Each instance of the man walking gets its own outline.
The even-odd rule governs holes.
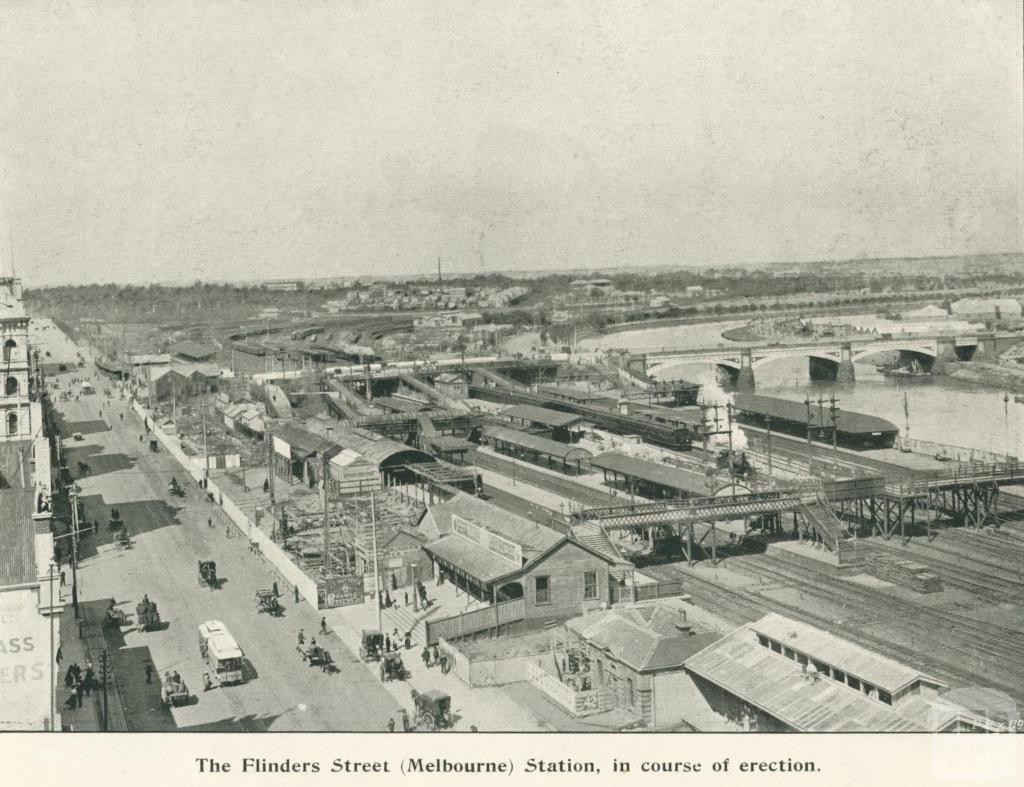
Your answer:
[[[430,651],[429,646],[425,645],[421,654],[422,659],[425,667],[430,668]]]
[[[64,587],[66,583],[66,578],[65,571],[62,570],[59,575],[60,581],[60,587]]]
[[[153,667],[151,663],[147,662],[145,665],[146,684],[152,684],[152,677]]]
[[[300,598],[299,591],[297,585],[294,588],[294,599],[296,604],[300,604]]]
[[[327,626],[326,618],[324,615],[321,619],[320,632],[325,635],[328,633]]]
[[[301,649],[305,642],[304,630],[300,628],[298,635],[298,645]]]

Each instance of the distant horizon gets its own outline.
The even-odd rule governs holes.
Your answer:
[[[557,275],[580,275],[605,273],[611,275],[633,272],[651,274],[676,270],[692,272],[714,270],[816,265],[888,263],[895,262],[941,261],[950,265],[960,261],[988,258],[1024,257],[1024,251],[995,251],[958,255],[939,254],[909,257],[902,256],[770,261],[720,264],[634,265],[554,268],[543,270],[524,269],[486,270],[471,271],[442,269],[442,282],[450,279],[469,278],[480,276],[502,276],[507,278],[528,280]],[[395,281],[405,278],[436,283],[437,271],[423,273],[377,274],[355,274],[308,276],[282,276],[270,278],[194,278],[186,282],[174,282],[169,280],[135,281],[118,281],[64,282],[55,284],[33,285],[15,271],[15,277],[20,279],[25,290],[41,290],[67,287],[110,286],[155,286],[188,288],[196,284],[226,284],[238,286],[257,286],[278,282],[297,282],[310,283],[343,280]],[[10,275],[5,264],[0,267],[0,277]]]

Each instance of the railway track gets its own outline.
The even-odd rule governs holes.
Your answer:
[[[925,646],[929,662],[948,673],[985,684],[998,680],[1002,689],[1012,694],[1021,694],[1024,678],[1020,671],[1007,671],[1006,665],[1019,665],[1019,655],[1024,644],[1024,632],[993,624],[981,624],[963,616],[904,601],[902,605],[910,614],[894,616],[890,622],[898,625],[903,631],[913,635],[920,644],[911,649],[858,630],[852,631],[856,638],[873,640],[876,646],[894,653],[899,652],[902,659],[910,658],[912,663],[921,659]],[[786,567],[753,561],[746,558],[735,558],[729,562],[733,568],[739,563],[741,569],[749,575],[762,576],[788,586],[799,586],[800,591],[834,604],[848,607],[852,601],[861,609],[892,609],[893,599],[886,594],[820,575],[811,580],[799,570],[792,572]],[[963,666],[965,653],[994,667],[992,675]]]
[[[923,658],[921,650],[902,646],[887,639],[866,633],[855,625],[843,625],[821,613],[810,613],[800,607],[773,599],[766,599],[757,592],[739,588],[727,588],[709,579],[697,576],[692,572],[676,568],[673,578],[683,578],[687,583],[688,591],[697,603],[717,610],[722,603],[729,610],[739,610],[735,617],[742,616],[744,623],[758,618],[769,612],[774,612],[827,631],[906,664],[917,666],[932,676],[954,687],[968,685],[988,686],[1005,691],[1019,701],[1024,698],[1019,675],[997,680],[990,675],[963,668],[958,660],[935,658],[933,649]],[[963,655],[963,650],[958,648],[955,655]],[[939,640],[939,647],[949,649],[949,645],[943,645]],[[733,615],[723,615],[733,620]]]
[[[947,584],[973,592],[977,595],[1001,600],[1020,599],[1024,593],[1020,572],[1005,565],[975,558],[959,550],[952,550],[912,541],[916,549],[882,541],[864,542],[873,550],[917,562],[929,567]],[[970,564],[979,567],[973,569]]]

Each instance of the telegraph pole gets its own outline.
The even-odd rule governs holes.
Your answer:
[[[50,703],[49,726],[51,732],[55,730],[56,700],[56,671],[54,607],[54,578],[55,564],[51,561],[49,567],[49,599],[50,639]]]
[[[377,614],[378,630],[383,632],[382,615],[382,600],[380,583],[376,525],[375,502],[375,494],[371,489],[371,522],[372,536],[373,564],[375,588],[375,595],[377,606]]]
[[[274,478],[273,436],[269,429],[265,431],[267,447],[267,474],[272,530],[271,537],[273,541],[277,527],[276,520],[276,506],[275,501]]]
[[[328,460],[326,456],[322,456],[322,494],[323,516],[323,566],[325,575],[330,569],[331,565],[329,521]]]
[[[767,451],[768,475],[769,483],[771,483],[773,479],[772,447],[771,444],[771,417],[766,415],[765,423],[766,421],[767,437]]]
[[[833,392],[829,400],[830,406],[830,413],[832,424],[832,439],[834,459],[834,470],[833,475],[837,477],[839,468],[839,458],[837,438],[839,415],[837,405],[838,400],[835,397]]]
[[[811,404],[809,397],[805,397],[805,403],[807,418],[807,431],[806,436],[808,448],[809,450],[811,446],[812,436]],[[811,460],[810,451],[808,451],[808,462],[810,463]]]
[[[205,463],[204,482],[208,483],[210,466],[209,461],[207,423],[207,402],[208,386],[204,384],[203,390],[202,415],[204,463]]]
[[[103,731],[109,731],[108,714],[108,682],[110,678],[111,665],[108,652],[105,648],[101,654],[101,674],[103,693]]]
[[[71,499],[72,507],[72,525],[71,542],[72,554],[71,558],[72,574],[72,596],[74,615],[76,620],[80,619],[78,598],[77,579],[77,547],[79,527],[77,489],[77,484],[73,482],[72,487]]]

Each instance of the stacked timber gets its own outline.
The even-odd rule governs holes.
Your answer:
[[[913,590],[922,593],[928,593],[942,591],[941,579],[930,570],[927,566],[909,561],[882,555],[869,555],[865,561],[865,567],[870,574],[876,577]]]

